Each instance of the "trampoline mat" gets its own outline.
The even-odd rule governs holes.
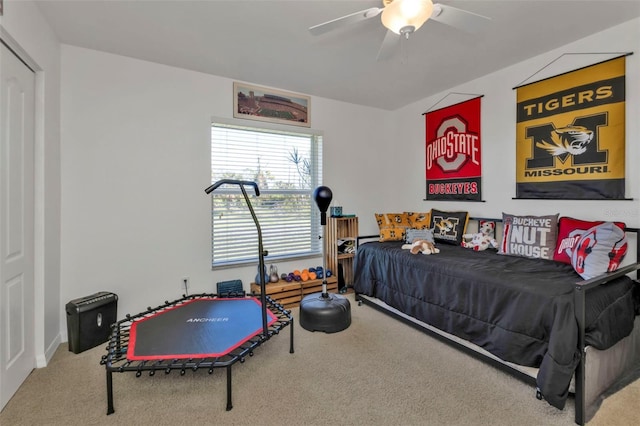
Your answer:
[[[127,359],[134,361],[138,360],[177,359],[220,357],[229,353],[263,331],[261,302],[255,298],[206,298],[189,301],[155,313],[149,317],[133,322],[131,329],[130,341],[127,350]],[[267,310],[267,324],[271,325],[278,319],[271,311]]]

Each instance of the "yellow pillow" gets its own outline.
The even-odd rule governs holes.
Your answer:
[[[429,229],[430,221],[430,211],[425,213],[415,212],[405,212],[409,220],[410,228],[417,229]]]
[[[402,241],[405,239],[406,229],[408,228],[402,227],[390,227],[381,229],[380,230],[380,237],[379,242],[391,241]]]
[[[410,225],[409,218],[406,212],[401,213],[376,213],[375,216],[379,227],[391,227],[389,226],[398,227],[409,227]]]
[[[403,240],[406,232],[406,229],[410,227],[409,216],[405,213],[375,213],[375,217],[379,228],[380,238],[380,242],[389,241],[399,241]]]

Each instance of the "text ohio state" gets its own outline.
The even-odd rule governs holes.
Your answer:
[[[450,131],[445,134],[432,141],[426,148],[426,155],[427,169],[431,168],[435,160],[441,157],[452,158],[459,154],[465,155],[475,164],[480,165],[480,157],[479,139],[478,135]]]

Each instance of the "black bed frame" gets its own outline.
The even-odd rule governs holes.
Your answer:
[[[107,348],[108,353],[102,357],[100,363],[105,365],[106,371],[107,403],[107,415],[114,413],[113,392],[113,373],[135,372],[137,377],[141,376],[143,371],[148,371],[150,376],[154,375],[156,371],[164,371],[167,375],[173,370],[179,370],[182,376],[189,370],[208,369],[208,373],[212,374],[215,368],[226,368],[227,374],[227,411],[232,410],[232,366],[238,362],[244,363],[247,356],[253,356],[255,349],[277,334],[284,328],[290,325],[290,353],[294,353],[294,335],[293,318],[290,312],[262,292],[262,296],[267,303],[262,305],[262,309],[269,309],[276,317],[276,321],[264,331],[230,352],[220,357],[181,359],[170,359],[135,361],[128,361],[127,356],[127,351],[129,344],[131,327],[134,322],[156,314],[167,309],[182,305],[187,302],[203,298],[234,297],[245,297],[244,293],[237,296],[233,294],[218,295],[214,294],[200,294],[187,296],[154,308],[149,307],[146,311],[133,316],[129,315],[111,326],[111,335]]]
[[[580,359],[575,374],[575,424],[585,425],[586,409],[585,352],[586,294],[594,288],[620,277],[631,273],[640,269],[640,228],[625,227],[625,233],[636,233],[636,243],[635,247],[636,263],[619,268],[617,271],[598,276],[592,279],[576,282],[574,288],[575,315],[578,326],[578,346],[580,354]],[[476,358],[493,366],[531,385],[536,387],[536,398],[542,399],[542,394],[536,386],[536,379],[506,364],[500,362],[436,332],[420,325],[363,297],[356,293],[355,298],[359,305],[363,303],[376,309],[417,329]],[[379,235],[357,236],[356,247],[360,245],[361,241],[379,238]],[[492,221],[501,223],[502,219],[476,217],[470,217],[469,221]]]

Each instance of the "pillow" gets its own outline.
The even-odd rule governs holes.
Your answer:
[[[406,229],[408,228],[396,227],[398,228],[392,227],[386,228],[380,228],[379,233],[379,242],[392,241],[402,241],[405,239]]]
[[[561,217],[559,220],[557,242],[553,257],[553,260],[564,263],[571,264],[571,254],[576,242],[585,231],[604,222],[605,221],[586,221],[569,217]],[[626,224],[622,222],[613,222],[624,231]]]
[[[450,212],[433,209],[432,208],[430,216],[430,227],[433,232],[434,238],[436,242],[442,242],[456,245],[460,245],[462,241],[462,237],[465,232],[469,217],[468,212],[460,211]]]
[[[430,224],[430,212],[423,213],[415,212],[405,212],[408,218],[409,222],[411,228],[418,229],[428,229]]]
[[[379,227],[381,226],[390,227],[392,226],[409,227],[410,225],[408,213],[404,212],[402,213],[375,213],[376,220]]]
[[[575,245],[571,255],[571,264],[578,274],[585,280],[590,279],[608,272],[612,272],[618,269],[619,266],[626,254],[628,246],[626,236],[623,230],[616,224],[612,222],[606,222],[601,224],[594,226],[581,234]]]
[[[408,244],[412,244],[416,240],[425,240],[434,243],[434,236],[432,230],[428,229],[424,229],[406,228],[405,241]]]
[[[375,213],[375,217],[379,228],[380,242],[389,241],[402,241],[405,237],[406,229],[410,227],[409,219],[406,213]]]
[[[539,258],[552,260],[557,238],[557,234],[558,214],[542,216],[520,216],[503,213],[503,234],[498,254],[508,255],[531,258]]]

